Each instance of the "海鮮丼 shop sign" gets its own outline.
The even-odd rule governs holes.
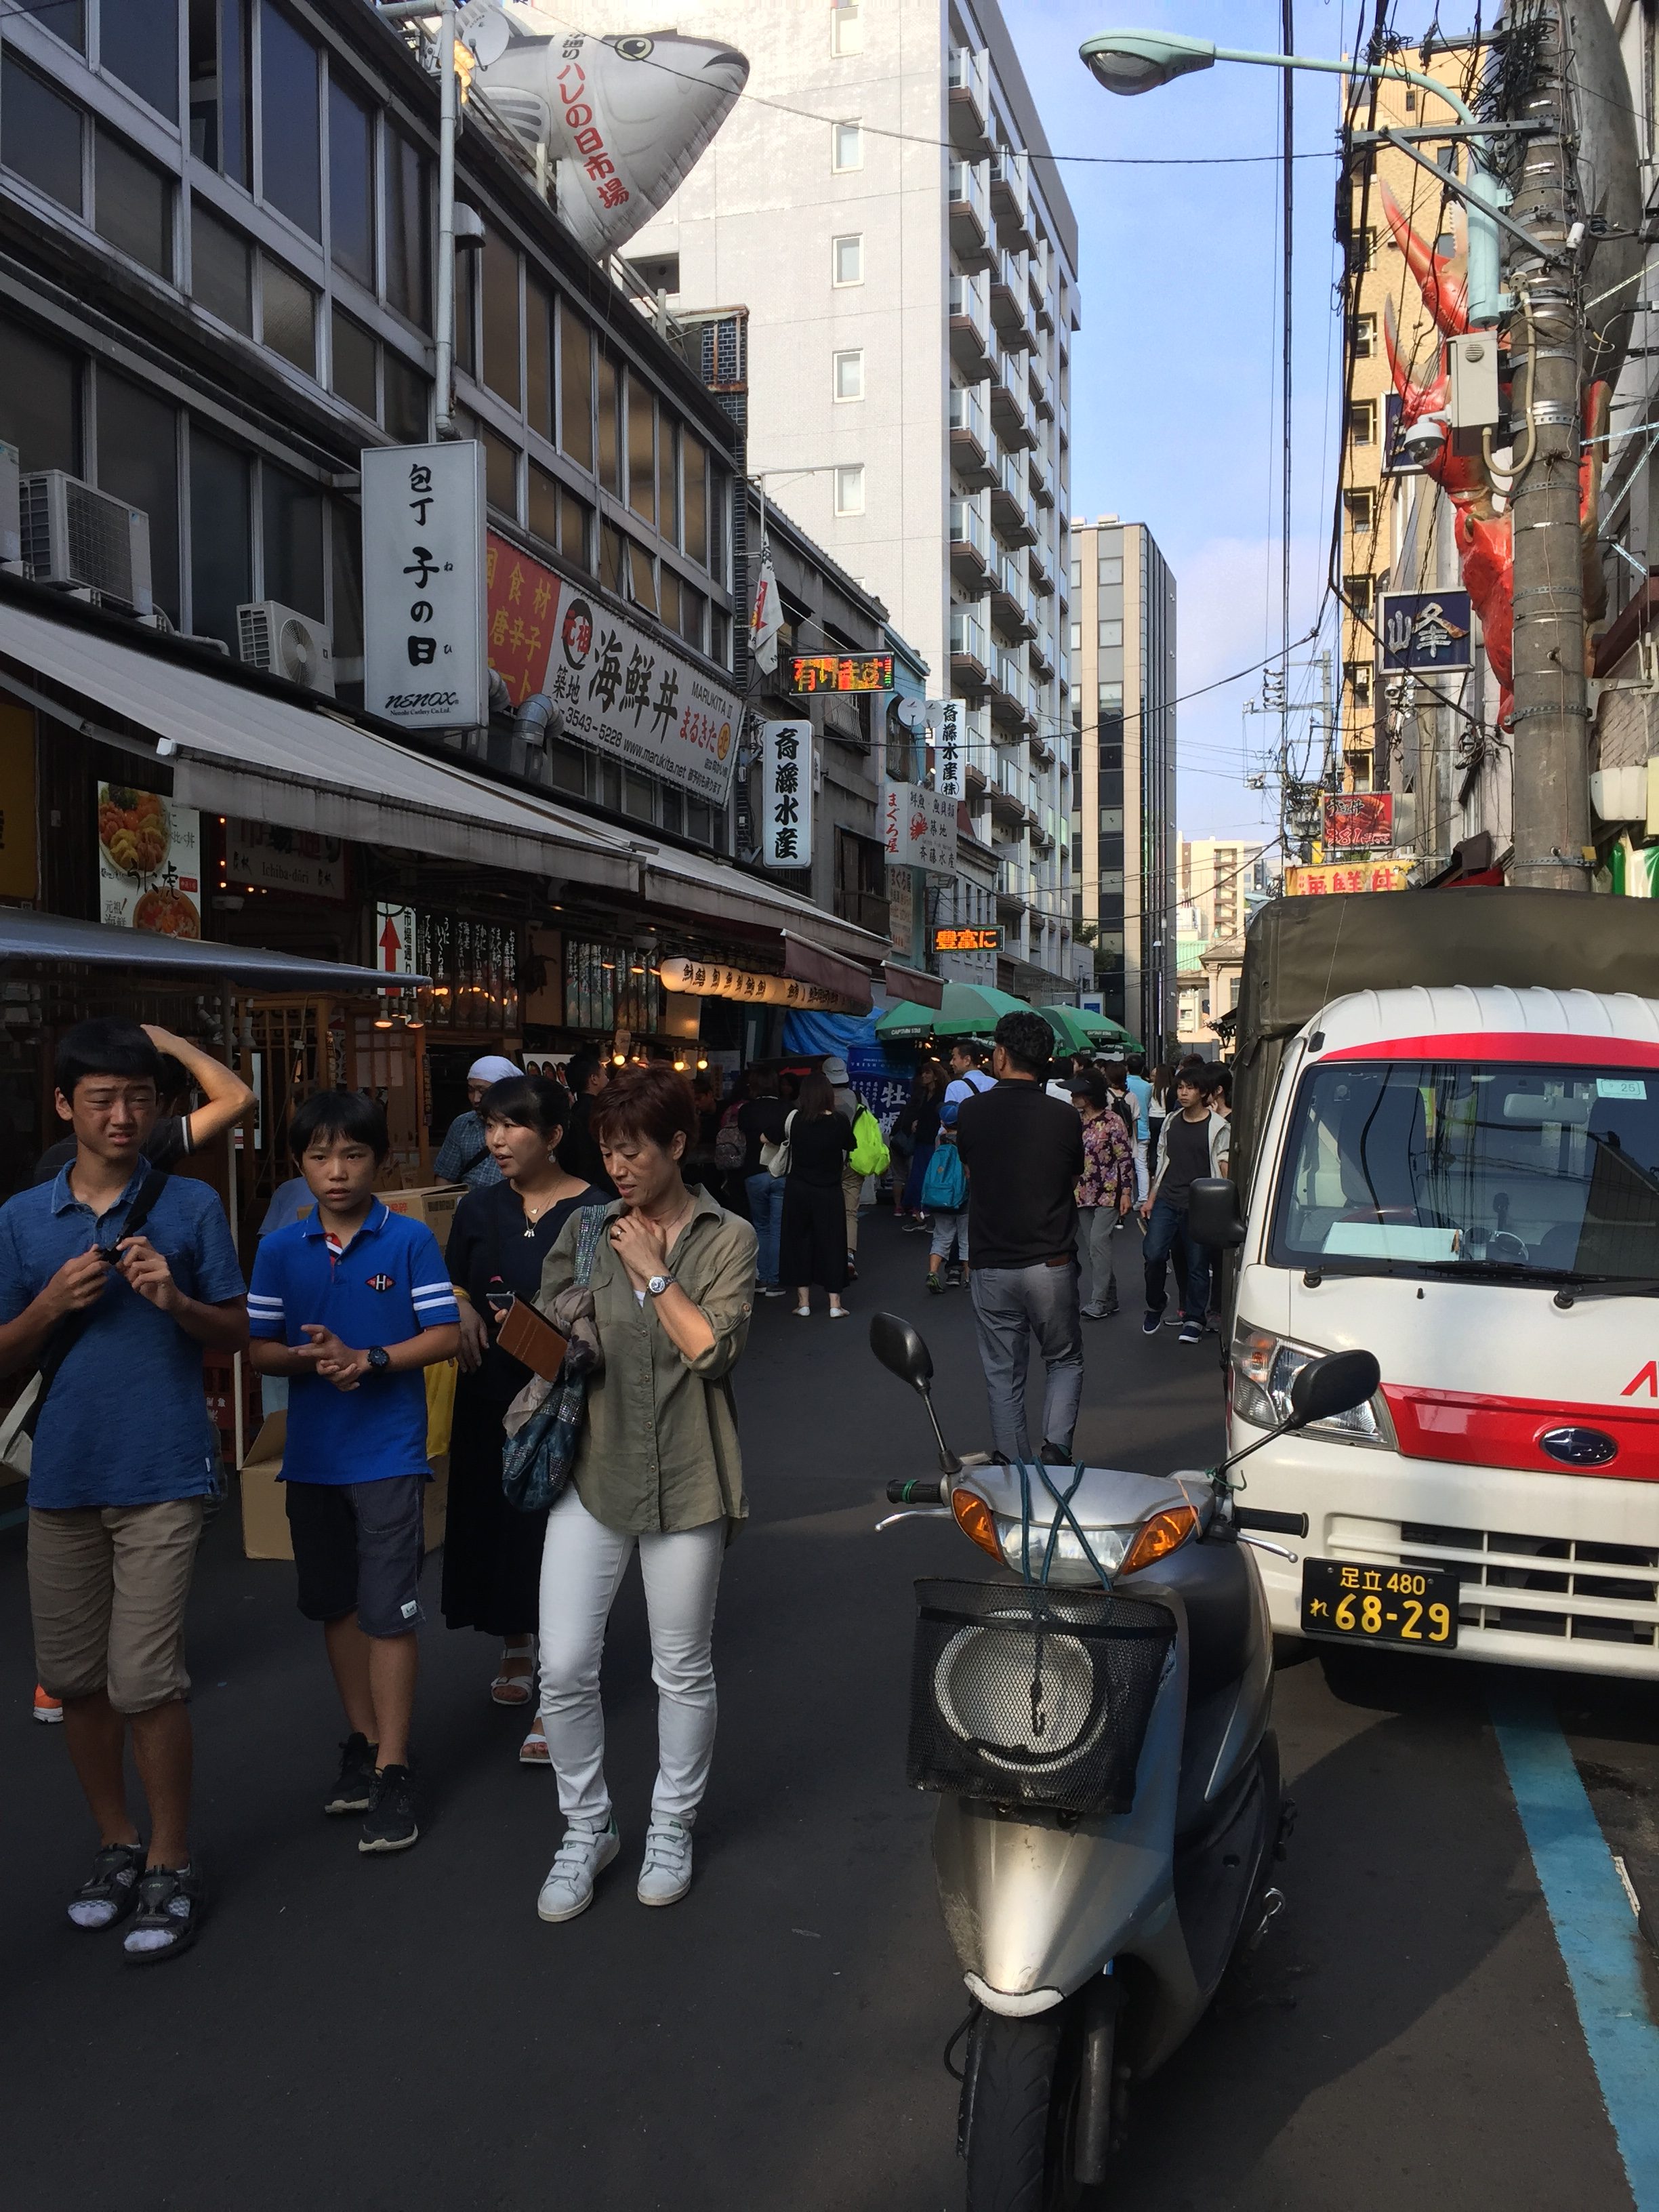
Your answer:
[[[735,695],[598,600],[566,586],[545,690],[561,710],[564,734],[638,769],[671,782],[719,807],[726,804],[735,769],[738,708]]]
[[[485,642],[484,452],[478,441],[363,449],[361,456],[363,550],[365,703],[369,711],[410,728],[483,727],[488,721],[488,663]]]
[[[764,866],[777,868],[797,868],[810,866],[812,850],[812,731],[806,721],[767,720],[763,726],[761,845]]]

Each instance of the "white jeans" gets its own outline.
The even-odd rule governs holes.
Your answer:
[[[1132,1139],[1132,1144],[1136,1180],[1136,1194],[1138,1202],[1144,1202],[1149,1194],[1148,1139],[1138,1138]]]
[[[551,1510],[547,1521],[540,1588],[539,1656],[543,1724],[566,1819],[603,1826],[612,1809],[603,1770],[605,1730],[599,1678],[607,1620],[635,1546],[638,1545],[648,1615],[654,1681],[659,1692],[659,1765],[652,1812],[690,1825],[707,1785],[716,1723],[716,1692],[711,1662],[712,1627],[727,1526],[723,1519],[690,1530],[634,1535],[611,1529],[587,1513],[573,1486]]]

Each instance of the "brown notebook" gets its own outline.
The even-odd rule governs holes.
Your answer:
[[[500,1348],[530,1369],[537,1376],[550,1382],[556,1379],[568,1347],[568,1340],[531,1303],[515,1297],[501,1323],[495,1339]]]

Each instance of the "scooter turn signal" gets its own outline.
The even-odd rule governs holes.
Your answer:
[[[985,1501],[971,1491],[957,1486],[953,1492],[951,1501],[951,1509],[960,1528],[977,1545],[1001,1565],[1002,1553],[994,1516]]]
[[[1124,1559],[1120,1574],[1125,1577],[1164,1559],[1179,1548],[1195,1531],[1199,1522],[1196,1510],[1191,1504],[1183,1504],[1158,1512],[1145,1522],[1138,1531]]]

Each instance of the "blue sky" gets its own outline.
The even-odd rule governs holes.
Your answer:
[[[1278,164],[1270,161],[1240,166],[1127,167],[1066,163],[1061,173],[1079,222],[1083,322],[1072,361],[1072,512],[1087,518],[1110,512],[1148,525],[1177,576],[1179,686],[1186,693],[1261,658],[1279,639],[1276,379],[1279,282]],[[1076,58],[1081,40],[1115,25],[1177,29],[1239,48],[1278,51],[1280,13],[1275,0],[1002,0],[1053,150],[1132,155],[1273,154],[1276,148],[1281,76],[1271,70],[1223,64],[1133,100],[1104,93]],[[1322,598],[1340,385],[1340,330],[1332,291],[1338,258],[1332,235],[1337,166],[1334,156],[1296,163],[1292,635],[1309,629]],[[1178,708],[1179,826],[1183,836],[1260,834],[1266,800],[1243,787],[1243,705],[1261,686],[1256,674]],[[1304,72],[1297,77],[1297,149],[1322,155],[1335,143],[1340,79]],[[1334,58],[1352,48],[1356,0],[1304,0],[1296,13],[1298,52]]]

